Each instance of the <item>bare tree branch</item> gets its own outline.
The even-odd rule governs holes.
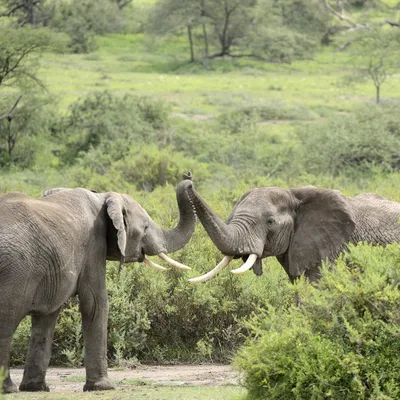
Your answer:
[[[337,8],[338,6],[339,11],[335,10],[328,2],[328,0],[322,0],[325,7],[329,12],[339,19],[345,22],[351,26],[347,30],[349,31],[359,29],[372,29],[368,23],[359,23],[351,19],[345,15],[344,5],[342,0],[336,0]],[[400,21],[398,22],[386,19],[378,23],[381,25],[387,24],[393,27],[400,27]]]
[[[336,11],[328,2],[327,0],[323,0],[325,7],[330,13],[334,15],[341,20],[349,24],[349,26],[350,24],[352,29],[370,29],[369,25],[365,23],[366,24],[360,24],[345,16],[344,11],[343,3],[340,1],[337,2],[339,9],[340,7],[340,12]]]
[[[385,20],[381,22],[382,26],[384,24],[389,24],[391,26],[396,27],[400,27],[400,22],[396,22],[389,20]]]
[[[22,97],[22,96],[23,95],[19,96],[16,102],[10,110],[10,111],[5,114],[1,116],[0,117],[0,121],[7,118],[12,118],[12,114],[15,109],[17,106]]]

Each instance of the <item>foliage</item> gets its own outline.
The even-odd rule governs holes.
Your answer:
[[[55,37],[49,30],[29,27],[17,28],[13,27],[12,23],[0,19],[0,86],[26,87],[34,85],[42,84],[38,77],[39,59],[41,54],[52,46],[56,46]],[[61,43],[57,42],[58,46]]]
[[[115,153],[115,161],[121,159],[131,146],[153,141],[166,143],[168,136],[166,131],[168,127],[167,107],[160,102],[154,102],[142,97],[125,96],[121,98],[112,95],[108,92],[96,92],[71,105],[68,115],[60,120],[59,125],[54,127],[54,136],[65,140],[65,149],[60,156],[64,162],[72,163],[80,153],[86,152],[91,148],[95,149],[99,146],[112,147],[107,153]]]
[[[26,168],[30,167],[35,163],[40,144],[38,137],[45,138],[49,136],[49,131],[52,120],[50,111],[54,108],[49,104],[51,99],[43,96],[26,94],[28,95],[23,96],[10,118],[0,121],[0,167],[9,167],[13,165],[22,168]],[[16,97],[10,95],[0,99],[0,108],[4,109],[11,103],[10,99]]]
[[[254,55],[272,62],[286,63],[290,63],[295,60],[312,57],[317,49],[322,36],[326,30],[330,20],[329,15],[322,10],[319,3],[312,0],[288,0],[277,2],[270,0],[263,0],[258,2],[253,12],[254,23],[254,27],[244,39],[242,43],[252,50]]]
[[[183,28],[187,28],[192,55],[191,61],[194,62],[194,42],[204,48],[204,58],[210,58],[230,55],[237,56],[254,56],[272,61],[289,63],[294,60],[312,56],[317,47],[318,39],[323,36],[331,17],[314,0],[288,0],[277,2],[270,0],[256,1],[252,0],[240,1],[223,0],[213,1],[205,0],[199,1],[187,0],[183,2],[174,0],[161,0],[155,4],[152,12],[148,32],[155,34],[180,34]],[[209,46],[215,53],[209,54]]]
[[[399,169],[400,165],[396,149],[400,144],[400,132],[396,121],[399,110],[397,105],[382,107],[377,107],[372,105],[363,107],[348,115],[342,115],[338,118],[333,118],[321,126],[310,126],[306,128],[300,128],[297,133],[300,142],[297,156],[299,161],[308,173],[335,176],[342,174],[355,175],[371,173],[376,167],[387,172]]]
[[[44,1],[42,0],[30,1],[32,0],[3,0],[0,4],[4,2],[5,11],[0,15],[9,17],[16,16],[19,25],[23,26],[27,24],[33,25],[37,25],[38,15],[40,13],[43,6]]]
[[[400,31],[391,29],[384,30],[380,27],[376,27],[365,32],[355,31],[352,36],[353,43],[350,45],[349,50],[351,61],[355,68],[352,73],[345,76],[344,82],[353,84],[369,80],[374,84],[376,91],[376,103],[380,103],[380,91],[381,87],[391,75],[395,74],[400,67],[399,58]]]
[[[400,364],[396,354],[400,350],[398,336],[400,332],[398,305],[400,294],[398,286],[400,282],[400,249],[397,244],[385,248],[364,245],[354,248],[332,268],[324,267],[322,280],[313,287],[302,279],[296,286],[301,303],[300,307],[292,307],[287,310],[276,310],[272,306],[268,312],[261,314],[252,321],[253,336],[241,350],[235,364],[244,372],[244,383],[249,391],[248,399],[316,399],[321,398],[344,399],[398,398]]]

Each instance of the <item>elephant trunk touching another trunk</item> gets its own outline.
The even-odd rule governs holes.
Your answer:
[[[185,179],[179,183],[176,189],[176,196],[179,209],[179,220],[177,226],[171,230],[163,230],[164,237],[165,237],[167,252],[170,253],[178,250],[185,246],[193,234],[196,222],[196,215],[192,207],[187,188],[191,186],[192,184],[190,179]]]
[[[176,226],[170,230],[166,230],[161,228],[152,221],[149,226],[147,236],[148,238],[159,237],[158,241],[144,239],[144,245],[143,249],[144,255],[144,263],[151,268],[159,270],[165,270],[167,269],[155,263],[146,257],[146,255],[150,256],[154,255],[158,256],[173,267],[189,271],[189,267],[170,258],[167,254],[179,250],[187,244],[194,232],[196,221],[196,216],[188,196],[187,187],[191,185],[190,176],[185,174],[184,179],[177,185],[176,192],[176,196],[179,209],[179,220]]]
[[[194,206],[196,212],[209,236],[218,249],[224,254],[233,256],[236,254],[234,242],[236,237],[234,228],[226,224],[206,203],[198,193],[194,190],[192,182],[186,186],[190,200]]]
[[[257,254],[250,244],[243,239],[243,226],[239,222],[235,225],[235,221],[231,221],[232,225],[226,223],[218,216],[212,210],[193,188],[192,181],[186,187],[188,192],[189,198],[193,205],[198,216],[211,239],[219,250],[225,255],[223,259],[215,268],[205,275],[188,280],[193,283],[206,281],[218,274],[221,270],[227,266],[234,257],[239,255],[246,259],[245,263],[239,268],[231,271],[235,274],[241,274],[252,268],[262,253],[258,245]],[[250,235],[249,242],[252,242]]]

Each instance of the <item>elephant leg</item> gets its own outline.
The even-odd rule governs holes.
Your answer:
[[[22,318],[16,318],[13,310],[6,312],[5,309],[0,309],[0,374],[4,375],[5,372],[5,378],[3,382],[2,389],[0,385],[0,393],[10,393],[17,392],[17,387],[15,383],[11,380],[9,369],[9,365],[11,346],[13,334],[19,323]]]
[[[52,343],[57,318],[60,310],[48,315],[32,315],[32,324],[29,348],[22,381],[19,387],[20,391],[49,391],[49,388],[45,381],[45,377],[48,366],[50,360]]]
[[[83,391],[104,390],[111,390],[116,388],[109,379],[107,373],[107,331],[108,305],[107,292],[105,286],[105,282],[102,282],[101,289],[98,289],[95,295],[91,286],[85,286],[79,293],[81,311],[82,315],[83,333],[85,348],[85,354],[86,382]]]
[[[3,338],[0,337],[0,374],[3,375],[5,371],[6,376],[3,382],[2,389],[0,393],[13,393],[18,391],[17,387],[15,383],[11,379],[9,371],[9,360],[11,347],[12,337],[12,332],[9,337]]]

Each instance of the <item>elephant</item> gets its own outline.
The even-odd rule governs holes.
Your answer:
[[[191,181],[187,186],[188,194],[198,217],[214,244],[224,255],[222,261],[212,270],[204,275],[188,280],[193,283],[202,282],[212,278],[228,265],[233,258],[243,258],[244,264],[231,272],[238,275],[252,268],[256,275],[262,275],[262,259],[271,256],[276,256],[292,282],[302,275],[306,276],[311,283],[320,279],[320,266],[323,261],[333,261],[352,243],[366,242],[375,245],[385,245],[395,242],[400,242],[400,204],[373,193],[363,193],[353,197],[343,196],[340,191],[310,186],[288,189],[277,187],[262,187],[249,190],[238,200],[226,222],[216,215],[194,188]]]
[[[83,188],[67,189],[60,188],[47,190],[41,198],[33,198],[21,193],[7,193],[0,196],[0,363],[6,370],[6,378],[3,383],[3,392],[8,393],[18,391],[8,372],[12,335],[24,316],[30,315],[32,320],[31,336],[22,381],[19,387],[20,391],[49,391],[45,377],[51,354],[51,345],[57,317],[63,304],[72,296],[79,295],[85,350],[84,360],[86,371],[86,381],[83,391],[115,389],[107,374],[107,358],[106,354],[108,305],[105,274],[106,260],[125,262],[142,262],[159,269],[166,269],[149,260],[147,255],[158,255],[175,266],[184,269],[190,269],[166,255],[183,247],[192,236],[197,220],[187,196],[186,187],[191,180],[185,178],[177,185],[176,194],[179,210],[179,221],[173,229],[165,230],[159,227],[139,204],[128,195],[115,192],[97,193]]]

